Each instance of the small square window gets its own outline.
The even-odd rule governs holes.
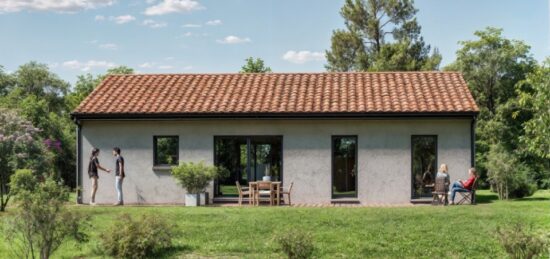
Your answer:
[[[154,166],[169,165],[179,165],[179,136],[154,136]]]

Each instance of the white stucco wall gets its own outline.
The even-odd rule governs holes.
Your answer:
[[[99,158],[102,165],[111,169],[115,166],[111,153],[112,147],[119,146],[125,159],[127,176],[124,183],[125,203],[184,203],[184,193],[167,171],[153,171],[153,135],[178,135],[180,140],[180,161],[204,161],[209,164],[213,164],[213,137],[217,135],[283,135],[283,177],[285,186],[294,181],[293,203],[331,203],[331,135],[358,135],[358,198],[362,204],[383,203],[409,203],[411,198],[411,135],[438,135],[438,164],[444,163],[448,164],[452,181],[467,178],[467,171],[470,166],[470,119],[410,119],[408,120],[231,120],[131,121],[82,121],[82,174],[83,203],[89,203],[90,182],[87,175],[87,167],[92,147],[98,147],[102,151]],[[100,172],[99,188],[96,198],[97,203],[115,203],[114,175]]]

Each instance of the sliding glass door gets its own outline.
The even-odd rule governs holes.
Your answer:
[[[282,136],[215,136],[214,143],[215,162],[217,166],[222,166],[229,170],[229,176],[224,179],[218,180],[215,187],[216,196],[237,196],[238,192],[236,186],[236,180],[243,186],[248,186],[248,182],[261,180],[265,176],[270,176],[272,181],[282,181]]]

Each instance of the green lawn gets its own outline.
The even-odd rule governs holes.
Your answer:
[[[273,233],[287,229],[300,229],[313,233],[316,248],[315,257],[322,258],[389,258],[400,257],[501,258],[506,255],[493,234],[497,226],[509,226],[516,221],[532,224],[541,230],[550,230],[550,191],[539,191],[534,197],[505,202],[496,200],[496,196],[486,191],[480,191],[478,197],[480,204],[475,206],[468,205],[444,207],[421,206],[397,208],[326,208],[214,207],[193,208],[177,207],[97,207],[79,206],[74,208],[92,216],[93,229],[90,242],[79,246],[67,241],[53,257],[57,258],[94,257],[92,248],[97,245],[97,236],[100,231],[113,226],[115,216],[124,212],[138,215],[145,213],[160,214],[176,223],[184,234],[177,242],[177,248],[164,257],[209,256],[231,256],[252,258],[281,257],[272,241]],[[4,255],[8,245],[2,241],[0,245],[0,255]]]

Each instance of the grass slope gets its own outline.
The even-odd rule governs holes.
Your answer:
[[[424,206],[397,208],[281,208],[260,207],[256,208],[224,207],[196,208],[174,207],[95,207],[79,206],[74,208],[92,216],[91,242],[80,245],[68,241],[54,254],[54,258],[97,257],[92,250],[97,246],[98,232],[124,222],[114,222],[113,218],[122,213],[129,213],[137,216],[144,213],[160,214],[174,222],[183,231],[183,235],[177,242],[176,248],[165,253],[162,257],[213,256],[232,256],[250,258],[279,258],[283,256],[276,251],[272,238],[274,233],[292,228],[313,232],[316,247],[315,258],[393,258],[397,257],[466,258],[503,258],[505,254],[495,237],[494,232],[497,226],[508,226],[516,222],[523,222],[544,230],[550,230],[550,207],[548,203],[550,191],[538,191],[534,197],[511,201],[497,201],[495,195],[481,190],[478,195],[479,205],[440,207]],[[8,244],[4,240],[0,240],[0,258],[9,258],[7,252]]]

